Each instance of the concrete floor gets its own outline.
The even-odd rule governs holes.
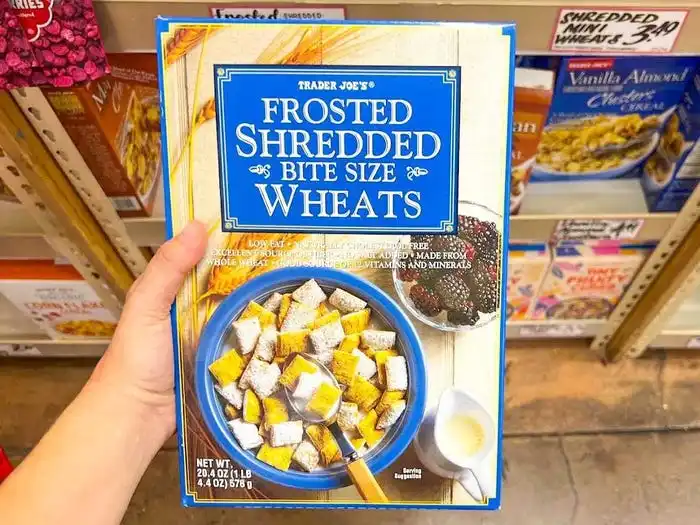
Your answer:
[[[504,497],[501,513],[385,511],[371,515],[385,524],[455,525],[459,523],[505,525],[686,525],[698,521],[700,482],[696,458],[700,456],[700,355],[660,351],[648,358],[605,367],[582,347],[552,348],[509,348],[508,354]],[[18,463],[80,388],[94,365],[94,361],[16,361],[0,360],[0,443]],[[367,518],[367,511],[312,511],[183,509],[179,504],[177,454],[170,443],[157,457],[135,495],[124,523],[128,525],[213,525],[237,523],[325,523],[330,517],[336,525],[350,525]]]

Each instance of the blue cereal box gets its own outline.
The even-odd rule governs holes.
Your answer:
[[[664,126],[672,115],[695,71],[698,61],[693,57],[593,57],[589,58],[565,58],[561,63],[548,123],[543,133],[532,177],[532,181],[580,181],[639,177],[644,163],[657,148]]]
[[[186,280],[171,313],[175,344],[182,501],[185,506],[498,509],[501,502],[505,287],[514,70],[514,26],[506,24],[379,22],[310,22],[180,19],[158,19],[157,28],[161,92],[167,231],[173,237],[194,219],[208,225],[208,253]]]
[[[700,147],[698,141],[700,137],[700,76],[696,73],[676,110],[666,122],[657,149],[644,164],[642,184],[650,211],[668,212],[679,211],[695,188],[700,178]]]

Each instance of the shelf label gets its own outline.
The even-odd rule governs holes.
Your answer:
[[[600,219],[566,219],[558,222],[554,232],[554,237],[558,240],[630,240],[636,238],[642,228],[644,221],[643,219],[624,219],[620,220]]]
[[[700,337],[692,337],[688,342],[686,346],[687,348],[691,348],[696,349],[700,348]]]
[[[612,9],[598,8],[561,8],[550,43],[550,49],[557,52],[647,53],[666,53],[672,50],[688,13],[687,9],[641,8],[616,8]]]
[[[520,330],[520,337],[545,338],[565,338],[570,337],[572,338],[584,336],[585,332],[585,326],[582,324],[571,323],[573,324],[541,324],[530,326],[523,326]]]
[[[263,6],[243,6],[236,4],[214,4],[209,7],[211,16],[215,18],[224,19],[247,19],[292,20],[301,22],[312,20],[345,20],[345,7],[340,7],[321,6],[311,5],[303,5],[292,7],[288,5],[282,6],[267,5]]]

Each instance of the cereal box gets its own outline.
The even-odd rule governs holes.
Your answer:
[[[549,268],[551,257],[549,247],[544,243],[537,244],[509,244],[507,295],[507,319],[515,321],[528,319],[528,312],[535,302],[543,279]]]
[[[654,245],[644,244],[623,244],[615,241],[577,242],[572,241],[559,244],[553,248],[552,263],[539,291],[537,301],[530,317],[535,320],[567,320],[606,319],[610,314],[641,265],[652,250]]]
[[[698,63],[696,57],[589,57],[563,59],[560,66],[548,122],[541,139],[532,176],[532,181],[585,181],[605,179],[639,177],[643,163],[656,149],[664,126],[673,113],[694,73]]]
[[[57,263],[52,260],[7,260],[0,260],[0,293],[42,328],[53,338],[88,337],[109,338],[116,328],[116,319],[104,306],[92,288],[71,265]]]
[[[506,261],[514,65],[513,25],[392,22],[296,22],[239,20],[159,19],[157,27],[163,121],[163,156],[168,236],[177,235],[193,218],[208,225],[208,251],[179,293],[172,311],[176,354],[182,501],[187,506],[497,509],[500,504]]]
[[[700,180],[700,116],[700,74],[696,73],[676,110],[665,124],[657,149],[644,164],[642,184],[650,211],[668,212],[679,211]]]
[[[105,192],[121,215],[126,216],[150,214],[155,200],[156,190],[161,173],[160,144],[160,118],[155,55],[146,53],[110,54],[109,59],[112,66],[111,75],[90,83],[86,86],[64,90],[45,88],[44,92],[57,115]]]
[[[552,71],[536,69],[516,68],[515,79],[512,153],[511,190],[511,213],[517,213],[525,193],[530,176],[541,134],[548,116],[549,108],[551,101],[554,75]]]

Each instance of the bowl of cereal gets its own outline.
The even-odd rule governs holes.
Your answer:
[[[621,177],[639,167],[652,153],[658,145],[660,136],[659,129],[663,116],[652,115],[642,118],[638,113],[628,115],[598,115],[594,117],[568,120],[549,125],[543,130],[532,174],[533,180],[558,180],[562,181],[604,179],[611,179]]]
[[[371,283],[346,271],[319,267],[291,267],[270,271],[247,282],[222,302],[204,328],[200,338],[195,367],[195,386],[203,421],[222,450],[243,468],[250,469],[257,478],[284,486],[308,490],[327,490],[352,484],[329,425],[298,417],[297,409],[289,403],[292,399],[320,417],[335,412],[339,426],[375,475],[397,459],[414,438],[424,414],[426,399],[426,368],[419,337],[410,320],[391,297]]]

